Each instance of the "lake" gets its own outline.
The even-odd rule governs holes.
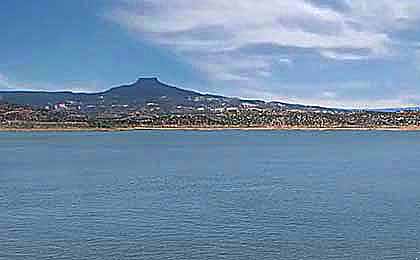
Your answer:
[[[420,259],[420,132],[344,131],[319,132],[315,131],[233,131],[166,131],[59,133],[0,133],[0,259],[192,259],[280,259]]]

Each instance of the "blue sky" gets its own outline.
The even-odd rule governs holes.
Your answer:
[[[0,90],[13,89],[95,91],[134,81],[141,76],[157,76],[164,82],[199,91],[240,97],[349,108],[411,106],[420,104],[420,1],[404,0],[232,0],[79,0],[66,1],[46,0],[1,0],[0,8]]]

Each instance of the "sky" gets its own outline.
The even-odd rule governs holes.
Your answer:
[[[420,105],[420,1],[411,0],[191,0],[0,0],[0,90],[67,90],[92,92],[135,81],[140,77],[157,77],[165,83],[206,93],[211,93],[237,97],[346,108],[382,108]]]

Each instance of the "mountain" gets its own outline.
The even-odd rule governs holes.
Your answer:
[[[140,78],[135,83],[112,88],[106,91],[95,93],[54,92],[38,91],[0,91],[0,101],[20,105],[28,105],[34,107],[45,107],[45,106],[69,102],[81,105],[82,107],[99,105],[104,107],[113,106],[142,107],[152,105],[157,105],[164,111],[172,110],[177,107],[188,107],[192,108],[209,107],[213,108],[222,107],[235,107],[243,105],[262,107],[279,107],[283,109],[325,110],[336,110],[314,106],[308,106],[278,102],[266,102],[259,100],[247,100],[216,95],[204,94],[171,86],[161,82],[156,78]]]
[[[161,82],[156,78],[141,78],[133,84],[112,88],[110,90],[97,94],[103,99],[106,104],[119,104],[140,105],[144,105],[148,103],[152,103],[173,105],[194,106],[200,105],[201,101],[227,101],[227,98],[220,96],[205,94],[183,89],[165,84]]]
[[[384,112],[388,113],[405,112],[420,112],[420,107],[403,107],[401,108],[393,108],[375,109],[368,109],[368,111],[373,112]]]
[[[133,103],[140,104],[151,101],[161,99],[165,96],[175,102],[182,102],[190,97],[197,97],[208,96],[196,92],[185,90],[175,87],[170,86],[160,82],[157,78],[141,78],[135,82],[135,83],[112,88],[104,92],[92,93],[57,92],[37,91],[0,91],[0,100],[10,103],[23,105],[40,106],[68,101],[74,101],[95,104],[98,100],[102,100],[106,103],[133,104]]]

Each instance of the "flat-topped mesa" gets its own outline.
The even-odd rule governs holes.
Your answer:
[[[136,84],[161,84],[161,83],[157,77],[146,77],[144,78],[139,78],[136,82]]]

